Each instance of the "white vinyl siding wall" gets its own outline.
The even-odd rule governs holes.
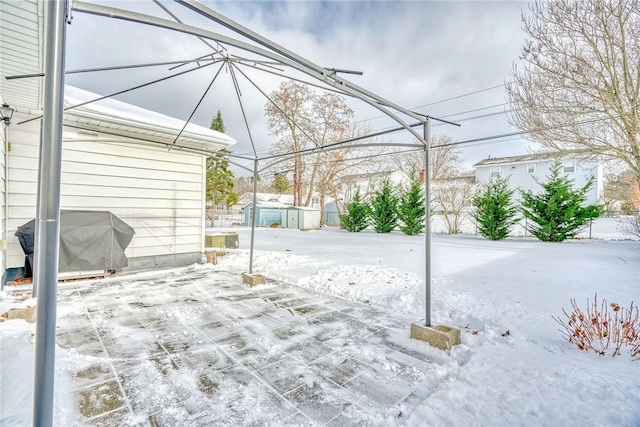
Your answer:
[[[6,173],[5,162],[6,146],[4,125],[0,123],[0,167],[0,203],[1,201],[0,210],[0,239],[7,241],[8,236],[6,231],[7,229],[6,218],[6,209],[5,209],[7,197],[6,196]],[[2,275],[4,275],[6,270],[6,251],[0,250],[0,268],[2,268]],[[3,277],[0,277],[0,283],[4,283]]]
[[[483,182],[490,179],[495,168],[500,168],[500,175],[508,179],[510,188],[515,189],[514,200],[518,201],[520,198],[520,190],[530,190],[538,193],[541,189],[540,184],[536,181],[545,182],[550,171],[553,160],[544,159],[536,162],[522,162],[504,163],[500,165],[482,165],[476,166],[476,178],[478,182]],[[565,175],[574,181],[573,186],[579,188],[585,185],[591,176],[595,176],[595,184],[587,194],[587,204],[596,204],[602,202],[603,186],[603,178],[602,165],[592,161],[579,161],[571,160],[566,164],[572,168],[572,172],[567,172],[561,171],[561,175]],[[529,172],[532,164],[534,168],[534,173]]]
[[[2,0],[0,4],[0,75],[5,76],[42,72],[42,59],[40,55],[43,26],[38,19],[38,12],[42,13],[44,2],[33,0],[10,1]],[[37,110],[41,108],[41,85],[42,79],[38,78],[11,80],[5,80],[3,77],[0,81],[0,91],[5,99],[15,103],[19,100],[21,106]]]
[[[136,233],[125,254],[130,258],[198,252],[202,252],[204,247],[203,235],[204,193],[203,177],[205,163],[201,155],[140,145],[99,141],[94,137],[78,134],[72,129],[65,128],[64,134],[61,191],[61,209],[82,210],[109,210],[133,227]],[[10,181],[9,186],[9,229],[8,268],[24,266],[24,254],[14,234],[17,228],[35,217],[39,142],[38,133],[39,125],[38,121],[12,129],[12,147],[9,158]]]

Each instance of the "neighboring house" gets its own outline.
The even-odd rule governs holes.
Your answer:
[[[132,226],[136,233],[126,252],[130,269],[137,269],[186,265],[201,261],[204,248],[204,230],[206,165],[204,151],[211,152],[233,145],[235,141],[228,136],[201,126],[189,124],[176,144],[171,145],[185,122],[110,99],[66,111],[64,117],[61,188],[61,209],[110,211]],[[2,134],[1,178],[2,206],[0,211],[2,239],[7,242],[7,252],[0,252],[2,283],[21,274],[25,258],[15,234],[17,228],[36,217],[37,188],[40,136],[40,119],[20,125],[23,120],[35,118],[42,113],[42,78],[6,80],[6,76],[42,72],[43,26],[43,2],[3,2],[0,7],[0,101],[9,104],[15,111],[12,123]],[[65,106],[71,106],[99,96],[67,86],[65,90]]]
[[[603,202],[603,165],[597,161],[580,160],[577,156],[569,154],[547,153],[536,153],[517,156],[488,158],[475,164],[476,177],[479,182],[485,181],[493,177],[508,177],[510,187],[519,190],[531,190],[538,193],[542,188],[537,181],[542,183],[546,181],[550,171],[550,167],[558,158],[563,164],[561,172],[573,180],[575,188],[583,187],[591,177],[595,178],[594,185],[587,194],[587,204],[599,204]],[[515,191],[514,197],[519,200],[519,192]]]

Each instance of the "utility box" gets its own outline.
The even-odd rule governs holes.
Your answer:
[[[205,248],[210,248],[221,251],[225,249],[232,248],[234,249],[239,248],[239,236],[237,232],[220,232],[215,234],[205,235]]]
[[[239,236],[237,232],[226,232],[224,238],[225,236],[225,246],[228,248],[239,248]]]
[[[206,236],[205,237],[205,247],[208,248],[221,248],[226,247],[225,242],[225,236],[223,235],[208,235]]]

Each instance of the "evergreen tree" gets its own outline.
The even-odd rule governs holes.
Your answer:
[[[562,162],[558,160],[552,165],[546,182],[540,184],[544,189],[536,195],[531,191],[521,191],[522,203],[522,213],[529,221],[528,230],[541,241],[561,242],[574,237],[589,220],[600,216],[603,212],[603,207],[594,205],[582,206],[586,199],[586,194],[594,184],[594,177],[590,179],[584,187],[577,189],[573,189],[573,181],[565,176],[561,176]]]
[[[375,231],[379,233],[387,233],[392,231],[397,225],[397,211],[398,199],[394,193],[389,180],[388,179],[383,182],[382,187],[373,197],[370,203],[370,218]]]
[[[234,204],[238,201],[238,195],[233,192],[234,184],[234,174],[229,168],[229,163],[225,156],[231,152],[226,149],[222,149],[217,152],[215,156],[207,158],[207,184],[206,199],[213,202],[214,205],[219,205],[230,206]],[[212,120],[210,124],[211,129],[223,133],[226,131],[221,113],[218,109],[216,116]]]
[[[220,110],[218,110],[216,115],[211,121],[210,125],[210,129],[223,133],[226,133],[226,129],[224,123]]]
[[[274,175],[273,186],[274,189],[277,193],[282,194],[287,193],[291,186],[289,180],[287,179],[285,175],[278,173]]]
[[[361,202],[359,191],[357,191],[353,202],[346,205],[347,213],[339,216],[342,225],[347,231],[354,232],[359,232],[365,229],[369,224],[369,206]]]
[[[518,209],[512,202],[512,197],[515,191],[509,188],[508,178],[501,178],[491,179],[484,183],[478,193],[473,197],[472,202],[475,208],[473,216],[478,225],[478,232],[486,238],[493,240],[501,240],[507,237],[511,226],[519,221],[515,217],[517,213]]]
[[[399,201],[397,212],[398,219],[400,222],[399,227],[402,232],[408,235],[416,235],[424,231],[425,225],[425,210],[424,197],[421,184],[414,171],[410,175],[410,185],[404,192]]]

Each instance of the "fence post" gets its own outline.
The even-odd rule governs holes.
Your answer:
[[[592,239],[592,227],[593,219],[591,218],[589,222],[589,239]]]

